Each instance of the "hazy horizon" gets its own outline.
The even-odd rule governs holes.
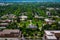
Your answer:
[[[60,0],[0,0],[0,2],[60,2]]]

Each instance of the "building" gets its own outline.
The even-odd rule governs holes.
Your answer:
[[[7,19],[15,19],[16,17],[16,15],[12,14],[8,13],[10,14],[8,14],[1,16],[2,19],[6,18]]]
[[[8,26],[10,24],[6,23],[0,23],[0,26]]]
[[[49,7],[45,9],[49,10],[53,10],[55,9],[51,7]]]
[[[12,21],[10,20],[0,20],[0,23],[10,23]]]
[[[55,8],[56,10],[60,10],[60,8]]]
[[[46,17],[35,15],[35,17],[33,18],[43,19]]]
[[[55,20],[53,20],[46,18],[48,19],[44,19],[44,20],[47,24],[51,24],[55,22]]]
[[[29,17],[23,15],[18,17],[21,19],[19,20],[25,20]]]
[[[50,16],[51,15],[50,11],[46,11],[46,15]]]
[[[60,24],[60,21],[58,21],[58,24]]]
[[[43,31],[46,33],[43,35],[43,40],[60,40],[60,30],[47,30]]]
[[[39,18],[39,16],[37,15],[35,15],[34,18]]]
[[[10,14],[8,15],[9,19],[16,19],[16,15],[12,14]]]
[[[0,30],[0,40],[19,40],[20,38],[20,34],[21,34],[19,30],[17,29],[12,29],[14,30],[10,29],[6,29],[4,30]]]
[[[10,22],[13,22],[10,20],[0,20],[0,29],[3,29],[7,27],[5,26],[8,26]]]
[[[37,26],[33,25],[34,24],[29,24],[28,28],[35,29],[37,29]]]

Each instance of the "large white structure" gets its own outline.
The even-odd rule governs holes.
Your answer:
[[[43,40],[60,40],[60,30],[46,30],[44,31],[45,33],[43,37]]]

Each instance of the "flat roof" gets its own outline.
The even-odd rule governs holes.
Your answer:
[[[0,30],[0,37],[18,37],[20,34],[20,30],[16,29],[6,29],[4,30]]]
[[[24,15],[20,16],[18,17],[20,18],[27,18],[27,16],[22,16]]]
[[[7,27],[0,27],[0,29],[5,28]]]
[[[8,25],[8,23],[0,23],[0,25]]]
[[[46,34],[54,32],[55,33],[60,33],[60,30],[45,30],[45,32]]]
[[[48,40],[49,39],[58,39],[53,35],[49,36],[46,36]]]
[[[47,39],[57,39],[56,36],[58,36],[60,32],[60,30],[47,30],[43,31],[45,32]],[[55,35],[56,34],[58,35]]]
[[[54,35],[49,31],[45,31],[46,35]]]
[[[0,22],[11,22],[11,20],[0,20]]]

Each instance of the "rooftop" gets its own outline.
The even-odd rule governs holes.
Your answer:
[[[57,37],[60,37],[60,30],[45,30],[45,32],[47,39],[57,39]]]
[[[14,30],[10,29],[6,29],[1,31],[0,32],[0,37],[18,37],[20,32],[18,29],[12,29]]]
[[[29,27],[27,28],[34,28],[34,29],[38,27],[32,24],[29,24]]]
[[[8,20],[0,20],[0,24],[2,22],[7,22],[5,23],[9,22],[8,23],[12,21],[10,20],[6,19]]]
[[[18,17],[20,18],[27,18],[27,16],[22,16],[24,15],[20,16]]]
[[[56,37],[54,36],[45,36],[49,39],[56,39]]]

